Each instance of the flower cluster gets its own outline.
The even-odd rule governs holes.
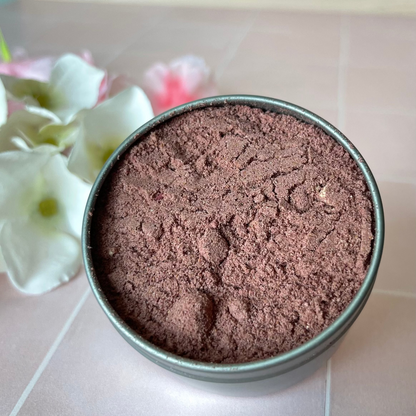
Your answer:
[[[17,64],[2,64],[0,70],[0,270],[7,270],[10,280],[17,289],[28,294],[40,294],[51,290],[72,277],[77,271],[81,263],[80,240],[82,218],[91,183],[113,151],[136,129],[153,117],[151,104],[144,92],[138,86],[131,86],[113,96],[111,85],[115,81],[102,70],[95,67],[89,54],[77,55],[67,54],[55,61],[44,58],[42,62],[21,61]]]
[[[201,58],[187,55],[168,64],[156,63],[145,73],[144,86],[146,93],[123,76],[111,76],[95,66],[91,54],[86,50],[79,55],[67,54],[57,59],[50,57],[29,59],[23,50],[12,56],[0,32],[0,54],[5,62],[0,62],[0,271],[7,271],[11,281],[18,290],[28,294],[44,293],[69,280],[77,271],[81,263],[80,238],[83,214],[91,185],[108,158],[126,137],[156,114],[178,105],[214,94],[215,90],[210,70]]]

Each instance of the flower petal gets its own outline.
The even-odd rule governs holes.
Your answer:
[[[11,282],[19,290],[27,294],[41,294],[51,290],[73,277],[80,267],[81,261],[81,253],[79,241],[75,238],[69,235],[51,230],[45,230],[30,221],[21,219],[4,223],[0,236],[0,244]]]
[[[161,63],[156,63],[145,72],[144,79],[144,90],[148,95],[156,115],[171,108],[199,98],[210,96],[216,94],[216,90],[212,75],[210,70],[203,59],[192,55],[187,55],[171,61],[168,65]]]
[[[50,119],[52,123],[58,124],[62,124],[60,119],[56,114],[49,110],[41,107],[37,107],[33,105],[26,105],[25,109],[26,111],[39,116]]]
[[[6,122],[8,113],[8,106],[7,102],[6,91],[4,86],[1,80],[0,81],[0,126],[1,126]]]
[[[76,113],[83,109],[92,108],[96,103],[98,99],[100,86],[105,74],[103,71],[88,64],[78,56],[71,54],[66,54],[59,59],[52,70],[50,81],[50,93],[57,100],[54,108],[50,109],[66,124],[72,120]]]
[[[2,254],[1,247],[0,250],[0,273],[6,272],[7,270],[7,266],[5,262],[4,258]]]
[[[6,272],[7,270],[7,266],[4,259],[1,248],[1,244],[0,246],[0,273]],[[3,225],[4,221],[0,221],[0,235]]]
[[[60,154],[53,155],[41,171],[45,179],[45,187],[57,200],[62,207],[64,215],[64,219],[58,226],[60,230],[79,238],[81,237],[82,223],[86,202],[88,198],[91,186],[69,171],[67,165],[67,158]]]
[[[0,152],[16,149],[11,140],[14,137],[21,137],[33,145],[38,142],[38,131],[44,126],[51,123],[51,119],[40,115],[34,114],[24,110],[23,110],[12,113],[6,123],[0,129]]]
[[[29,197],[36,192],[36,188],[34,184],[42,169],[46,164],[51,156],[45,152],[8,151],[0,154],[0,219],[3,220],[16,218],[23,214],[27,209],[27,201],[19,197],[25,194]]]
[[[53,64],[55,60],[51,57],[42,57],[33,59],[29,59],[17,60],[15,56],[12,62],[6,63],[0,63],[0,73],[3,74],[13,76],[17,78],[31,79],[40,81],[47,82],[49,78]]]
[[[123,91],[114,97],[107,100],[95,108],[84,113],[82,121],[83,128],[79,130],[79,134],[69,158],[68,166],[71,171],[89,182],[93,182],[109,155],[133,132],[139,127],[153,117],[153,113],[150,102],[144,92],[139,87],[132,87]]]
[[[2,81],[7,92],[11,99],[21,100],[24,101],[28,97],[33,97],[37,98],[41,95],[48,95],[48,85],[47,83],[29,79],[21,79],[6,75],[0,75]],[[37,99],[33,102],[36,103]]]

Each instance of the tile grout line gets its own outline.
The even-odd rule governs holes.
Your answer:
[[[248,34],[252,28],[259,13],[260,12],[256,12],[255,16],[250,21],[242,32],[239,37],[238,37],[232,41],[229,49],[215,71],[215,81],[218,82],[225,70],[231,62],[235,56],[241,44]]]
[[[340,24],[340,46],[339,55],[338,78],[338,89],[337,93],[338,113],[338,130],[345,131],[345,103],[346,81],[346,67],[348,62],[349,44],[349,20],[348,16],[342,16]],[[325,397],[324,416],[330,416],[331,410],[331,357],[327,362],[326,372]]]
[[[339,55],[338,78],[338,89],[337,93],[338,109],[338,126],[337,126],[340,131],[344,132],[346,126],[345,119],[346,90],[346,68],[348,63],[349,49],[350,24],[349,20],[349,16],[342,16],[340,24],[340,46]]]
[[[330,416],[330,410],[331,402],[330,398],[331,390],[331,357],[327,362],[326,380],[325,397],[325,401],[324,416]]]
[[[416,299],[416,294],[407,292],[390,290],[378,289],[373,289],[372,293],[383,295],[387,295],[397,297],[401,297],[405,298]]]
[[[50,348],[36,371],[32,378],[29,382],[10,414],[10,416],[16,416],[24,404],[34,387],[49,363],[71,326],[88,297],[91,292],[89,286],[88,288],[81,298],[64,325]]]

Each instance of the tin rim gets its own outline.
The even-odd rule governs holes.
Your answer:
[[[381,198],[376,182],[370,169],[362,156],[352,143],[337,129],[331,124],[315,114],[299,106],[283,101],[267,97],[248,95],[227,95],[206,98],[185,104],[167,111],[149,121],[134,132],[116,149],[104,165],[92,187],[86,206],[82,229],[82,251],[85,269],[92,290],[99,304],[114,326],[135,349],[143,351],[147,357],[152,357],[159,363],[163,363],[170,367],[176,366],[182,369],[214,374],[229,373],[240,374],[265,370],[283,365],[307,355],[321,345],[325,343],[339,331],[349,327],[356,318],[368,298],[374,284],[381,259],[384,241],[384,216]],[[128,326],[111,306],[101,288],[95,271],[91,253],[90,236],[94,207],[101,188],[107,176],[122,154],[126,152],[133,144],[137,143],[150,131],[157,126],[174,117],[196,109],[225,105],[246,105],[259,108],[266,108],[277,113],[289,114],[301,120],[318,126],[345,148],[358,165],[364,176],[371,195],[374,210],[375,232],[372,255],[368,271],[362,285],[350,304],[338,318],[327,328],[315,337],[296,348],[273,357],[247,363],[227,364],[207,363],[189,359],[167,352],[147,341]]]

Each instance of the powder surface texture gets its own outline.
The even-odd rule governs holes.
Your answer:
[[[143,141],[133,146],[117,163],[101,189],[94,214],[91,243],[94,264],[102,287],[116,311],[133,329],[150,342],[172,353],[198,361],[221,363],[240,363],[271,357],[292,349],[316,336],[336,319],[349,304],[362,284],[371,257],[373,234],[373,211],[370,196],[362,173],[346,151],[320,129],[291,117],[248,107],[231,105],[194,111],[177,117],[153,130]]]

